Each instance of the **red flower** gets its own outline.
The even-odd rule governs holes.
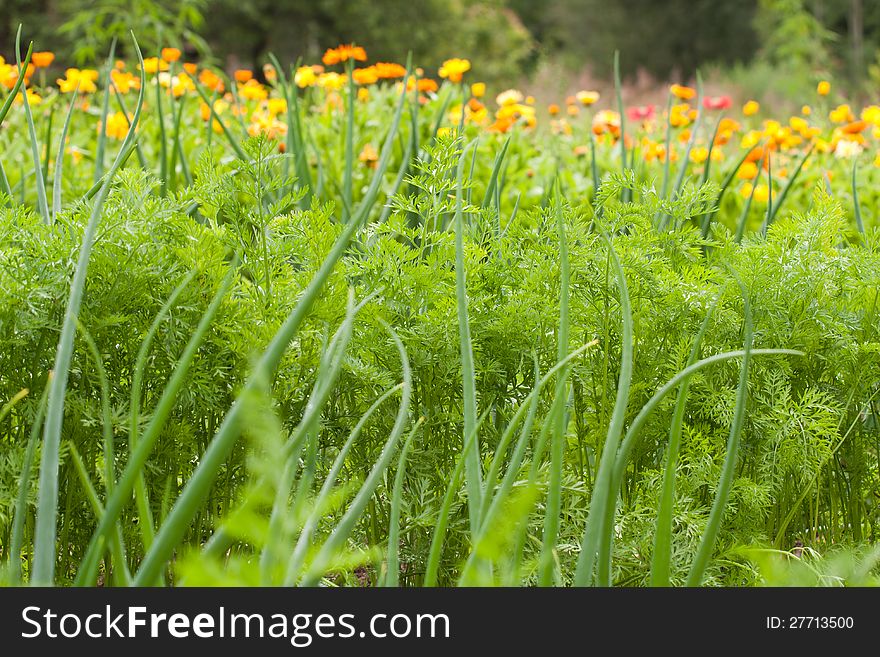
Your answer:
[[[655,105],[649,105],[645,106],[630,107],[626,111],[628,119],[635,122],[638,121],[647,121],[653,119],[655,115]]]
[[[703,99],[703,107],[710,110],[722,110],[731,107],[732,101],[729,96],[723,96],[711,97],[711,96]]]

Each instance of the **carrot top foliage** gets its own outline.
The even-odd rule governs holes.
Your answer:
[[[625,132],[583,130],[589,161],[565,152],[565,138],[532,127],[525,109],[502,131],[483,131],[461,62],[448,63],[444,85],[430,92],[413,66],[383,69],[396,81],[358,86],[343,73],[335,90],[302,85],[306,72],[274,65],[270,84],[184,72],[173,52],[141,60],[136,101],[110,58],[94,103],[50,93],[30,112],[12,102],[0,136],[6,193],[0,192],[0,531],[5,583],[314,585],[319,583],[393,585],[748,585],[808,577],[767,557],[802,544],[817,567],[858,556],[877,528],[880,243],[868,192],[847,197],[791,170],[759,218],[728,186],[744,162],[701,168],[687,155],[660,180],[626,145]],[[362,53],[351,45],[327,52],[349,70]],[[119,143],[109,131],[113,106],[120,108]],[[870,581],[870,553],[851,581]],[[261,111],[268,129],[250,130]],[[855,165],[846,182],[860,187]]]

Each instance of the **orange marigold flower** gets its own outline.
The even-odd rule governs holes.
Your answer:
[[[396,79],[404,77],[406,74],[406,68],[399,64],[395,63],[379,62],[374,65],[374,68],[379,79]]]
[[[554,103],[555,104],[550,104],[548,107],[548,111],[551,116],[555,116],[559,114],[560,110],[560,106],[559,105]]]
[[[208,69],[203,69],[200,73],[198,77],[200,83],[212,91],[219,93],[222,93],[225,87],[221,78]]]
[[[181,57],[182,53],[180,49],[171,47],[162,48],[161,53],[161,59],[169,63],[178,61]]]
[[[417,87],[418,91],[422,93],[433,93],[437,91],[439,87],[436,81],[430,78],[419,78],[417,81],[410,77],[407,84],[407,90],[409,91]]]
[[[682,100],[689,100],[696,97],[696,90],[690,87],[677,84],[670,85],[670,92],[676,97]]]
[[[369,66],[371,67],[357,68],[352,71],[352,75],[355,82],[360,85],[366,85],[375,84],[379,78],[378,73],[374,66]]]
[[[344,44],[332,49],[328,49],[325,53],[322,59],[323,63],[328,66],[348,61],[349,60],[366,61],[367,57],[366,53],[363,47],[357,46],[354,44]]]
[[[193,63],[184,63],[183,68],[186,73],[192,76],[197,73],[197,64]]]
[[[863,120],[857,120],[859,121],[854,121],[842,126],[841,130],[846,134],[856,134],[860,133],[865,130],[868,126],[867,122]]]
[[[468,59],[452,58],[444,61],[439,70],[439,74],[441,78],[448,79],[452,82],[460,82],[464,74],[471,69],[471,63]]]
[[[40,52],[34,52],[32,55],[31,62],[38,68],[45,68],[51,65],[55,58],[54,53],[47,51]]]
[[[367,143],[358,156],[359,161],[363,162],[367,166],[371,168],[376,168],[379,156],[377,151],[371,144]]]
[[[246,83],[253,78],[253,73],[251,70],[243,69],[235,70],[233,75],[236,82],[242,84]]]

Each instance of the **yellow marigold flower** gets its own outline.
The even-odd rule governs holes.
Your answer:
[[[453,58],[444,61],[438,72],[440,77],[457,83],[461,81],[464,74],[471,69],[471,63],[468,59]]]
[[[825,80],[823,80],[818,83],[817,88],[817,93],[822,96],[826,96],[830,93],[831,87],[831,83]]]
[[[571,116],[577,116],[579,113],[579,107],[576,105],[567,105],[567,113]]]
[[[500,107],[516,105],[521,102],[523,98],[523,96],[521,92],[515,89],[509,89],[499,94],[496,98],[496,102]]]
[[[191,78],[183,72],[181,74],[172,78],[171,89],[174,96],[179,97],[187,92],[196,90],[195,84]]]
[[[841,104],[829,113],[829,119],[835,123],[845,123],[853,120],[854,116],[849,105],[847,104]]]
[[[237,69],[233,74],[235,80],[240,84],[245,84],[253,78],[253,71],[246,69]]]
[[[379,62],[374,65],[374,68],[379,79],[396,79],[404,77],[406,74],[406,70],[404,66],[396,63]]]
[[[268,112],[273,115],[284,114],[287,112],[287,101],[283,98],[269,98],[267,105]]]
[[[349,60],[366,61],[367,57],[365,50],[361,47],[354,44],[344,44],[332,49],[328,49],[325,53],[322,59],[323,63],[328,66],[348,61]]]
[[[765,184],[760,184],[755,188],[752,183],[746,182],[740,187],[740,194],[745,198],[752,196],[754,201],[761,203],[766,203],[769,198],[769,187]]]
[[[57,82],[62,93],[70,93],[79,88],[79,93],[93,93],[97,91],[95,83],[98,78],[98,71],[89,69],[82,69],[70,68],[65,71],[66,78],[62,79],[58,79]]]
[[[620,116],[617,112],[610,110],[600,110],[594,117],[592,123],[592,129],[595,134],[600,135],[604,132],[610,132],[614,137],[618,137],[620,132]]]
[[[38,105],[42,103],[42,97],[32,90],[27,88],[27,98],[29,106],[34,106]],[[16,96],[14,103],[15,102],[21,104],[25,101],[21,91]]]
[[[583,90],[576,93],[575,96],[576,100],[584,106],[589,106],[595,103],[599,100],[600,96],[598,92],[594,91],[587,91]]]
[[[40,52],[36,52],[32,53],[31,62],[38,68],[45,68],[51,65],[55,58],[54,53],[47,51]]]
[[[880,167],[880,153],[877,153],[874,158],[873,163],[875,167]]]
[[[179,60],[182,54],[181,49],[171,47],[161,48],[161,59],[168,63],[175,62]]]
[[[261,134],[265,135],[271,139],[276,139],[287,134],[287,124],[279,121],[275,117],[268,113],[258,111],[253,114],[251,121],[247,128],[248,134],[252,136],[256,136]]]
[[[810,116],[812,111],[811,107],[808,105],[803,105],[801,109],[801,114],[804,116]]]
[[[525,103],[528,105],[535,105],[536,100],[534,96],[530,95],[525,97]]]
[[[876,105],[870,105],[863,109],[860,116],[863,121],[876,126],[880,126],[880,106]]]
[[[159,71],[167,71],[169,68],[168,62],[156,57],[152,57],[144,59],[144,71],[149,74],[153,74]]]
[[[265,79],[270,82],[274,82],[277,78],[277,72],[274,66],[270,63],[265,63],[262,68]],[[283,146],[284,144],[279,145]]]
[[[254,79],[249,79],[247,83],[238,88],[241,96],[247,100],[264,100],[268,97],[268,93],[264,86]]]
[[[327,72],[320,75],[317,80],[318,85],[325,89],[332,90],[338,90],[345,86],[346,82],[346,77],[334,72]]]
[[[294,81],[299,88],[305,88],[314,85],[318,79],[318,74],[313,66],[300,66],[294,74]]]
[[[379,157],[378,153],[376,150],[371,144],[367,143],[358,156],[358,159],[370,168],[376,168]]]
[[[677,98],[681,100],[689,100],[695,98],[697,93],[695,89],[685,86],[677,84],[670,85],[670,92]]]
[[[695,163],[699,164],[705,162],[708,158],[709,155],[708,148],[704,147],[696,147],[691,150],[690,155],[690,160]]]
[[[123,140],[127,134],[129,127],[128,121],[122,111],[107,115],[107,123],[105,131],[106,136],[119,140]]]
[[[830,143],[824,139],[816,139],[815,150],[820,153],[829,153],[832,149]]]
[[[130,73],[121,71],[113,68],[110,73],[111,79],[116,89],[122,94],[126,94],[133,89],[138,89],[140,86],[140,78]]]
[[[357,99],[362,102],[368,102],[370,95],[369,89],[365,87],[362,87],[358,89],[357,95]]]
[[[437,131],[437,136],[442,138],[450,134],[452,129],[448,126],[441,126]]]
[[[685,143],[689,141],[691,136],[691,129],[684,129],[678,136],[679,142]]]
[[[478,82],[471,85],[471,93],[473,97],[477,98],[481,98],[485,95],[486,89],[486,84],[482,82]]]
[[[758,175],[759,171],[757,165],[751,161],[747,161],[740,167],[737,173],[737,178],[745,180],[753,180]]]
[[[809,123],[802,117],[792,116],[789,120],[789,124],[792,129],[802,134],[804,134],[808,131],[809,127]]]
[[[216,99],[213,104],[214,114],[219,115],[228,109],[229,105],[227,102],[221,99]],[[200,115],[203,121],[208,121],[211,117],[211,107],[205,103],[200,103]]]
[[[690,107],[686,104],[677,104],[672,106],[669,117],[670,125],[674,127],[682,127],[688,125],[690,122],[689,113]]]
[[[378,82],[379,77],[375,67],[371,66],[369,67],[357,68],[352,71],[352,75],[355,82],[360,85],[370,85]]]
[[[758,113],[760,106],[757,102],[753,100],[748,100],[744,105],[742,111],[745,116],[752,116]]]

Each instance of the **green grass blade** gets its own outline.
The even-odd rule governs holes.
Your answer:
[[[508,137],[497,154],[494,163],[491,174],[481,206],[484,208],[489,208],[494,199],[498,180],[498,178],[512,137]]]
[[[669,586],[672,546],[672,531],[675,491],[675,485],[682,430],[690,382],[688,378],[680,386],[669,434],[664,471],[657,516],[653,551],[651,564],[650,581],[651,586]],[[709,309],[694,342],[686,366],[694,365],[699,355],[703,339],[707,331],[712,317],[721,297],[720,292]]]
[[[780,193],[777,201],[772,207],[772,211],[768,217],[767,226],[772,224],[779,210],[784,203],[789,192],[800,173],[806,161],[816,146],[812,143],[809,148],[800,159],[792,174]]]
[[[102,77],[104,92],[101,109],[100,122],[100,129],[96,148],[95,165],[93,178],[93,182],[96,183],[104,176],[104,163],[107,137],[106,130],[112,79],[110,74],[113,68],[116,45],[116,39],[114,38],[111,43],[110,51],[106,60],[102,73]]]
[[[434,526],[431,544],[429,550],[423,586],[428,587],[433,587],[437,586],[439,568],[444,539],[454,498],[460,486],[464,470],[465,455],[475,448],[477,444],[477,432],[491,410],[487,408],[479,418],[474,429],[466,438],[462,451],[457,459],[456,464],[445,492]]]
[[[78,93],[78,88],[72,95],[62,130],[55,161],[55,167],[53,185],[53,198],[51,214],[51,223],[55,223],[56,217],[62,206],[62,192],[63,166],[65,150],[65,144],[75,105]]]
[[[741,365],[736,405],[728,439],[727,448],[721,474],[709,518],[687,578],[687,585],[692,587],[700,585],[712,554],[720,528],[722,519],[734,478],[738,456],[741,430],[745,418],[748,395],[748,379],[753,339],[753,328],[751,308],[747,291],[743,288],[745,334],[743,355]]]
[[[22,67],[20,62],[18,75],[15,83],[9,93],[2,107],[0,107],[0,126],[1,126],[13,103],[24,83],[24,76],[20,73],[26,69],[30,62],[33,50],[33,44],[32,41],[29,45]],[[19,40],[20,38],[21,26],[19,26],[16,41],[16,54],[20,53],[20,45]]]
[[[625,134],[625,126],[626,116],[622,99],[622,86],[620,70],[620,51],[615,49],[613,63],[613,72],[616,101],[620,124],[620,133],[619,137],[620,151],[620,159],[621,173],[625,175],[627,168],[627,155]],[[622,194],[621,201],[624,202],[631,200],[631,190],[624,188],[621,193]]]
[[[115,451],[112,422],[112,414],[110,404],[110,391],[109,382],[99,350],[91,335],[83,325],[78,322],[78,328],[82,335],[92,356],[101,384],[101,397],[103,436],[104,448],[103,452],[105,489],[107,496],[111,495],[115,481]],[[131,576],[127,561],[123,536],[119,522],[114,527],[114,535],[111,541],[113,561],[112,573],[114,582],[117,586],[130,586]],[[92,505],[99,520],[104,511],[100,504]],[[88,476],[83,476],[84,482],[88,482]]]
[[[20,558],[23,541],[25,520],[27,513],[27,504],[30,485],[32,467],[47,404],[49,386],[47,385],[41,394],[35,419],[31,429],[23,460],[22,468],[20,473],[7,558],[10,566],[9,571],[10,583],[14,585],[20,582],[21,576],[21,567]],[[51,373],[48,380],[51,381]]]
[[[562,370],[557,379],[554,400],[548,419],[548,426],[552,426],[550,474],[545,512],[543,539],[539,570],[539,586],[549,586],[560,581],[559,573],[555,573],[556,553],[556,545],[559,531],[562,491],[563,464],[566,440],[565,405],[567,398],[568,368]],[[568,353],[569,331],[569,290],[570,278],[568,250],[563,213],[557,184],[556,188],[555,209],[559,240],[560,262],[560,291],[557,360],[562,362]]]
[[[172,292],[155,317],[141,343],[132,374],[131,391],[129,409],[129,454],[135,450],[139,441],[139,430],[142,381],[152,343],[160,325],[165,319],[182,292],[195,276],[196,272],[192,269]],[[148,549],[154,537],[154,525],[145,478],[142,471],[138,476],[135,495],[139,518],[138,526],[144,548]]]
[[[391,496],[388,541],[388,548],[386,560],[386,570],[381,586],[394,588],[398,586],[400,570],[399,561],[399,543],[401,504],[407,459],[415,436],[424,421],[425,417],[420,417],[405,440],[399,457]]]
[[[666,113],[665,147],[664,154],[664,168],[663,181],[661,191],[661,199],[667,199],[670,172],[671,152],[670,154],[672,129],[671,120],[671,110],[674,96],[671,91],[668,94]]]
[[[851,185],[855,219],[857,228],[860,233],[864,235],[865,231],[860,206],[857,184],[857,171],[858,159],[853,157],[853,162],[851,180]]]
[[[463,188],[463,171],[468,149],[476,143],[472,142],[462,151],[457,168],[456,202],[455,211],[455,257],[456,292],[463,384],[463,436],[468,436],[475,429],[477,420],[476,379],[469,323],[464,251]],[[481,469],[478,441],[470,451],[465,454],[465,476],[468,495],[469,518],[472,533],[476,533],[480,525],[480,514],[482,494]]]
[[[589,511],[574,579],[575,586],[587,586],[593,581],[593,569],[598,560],[598,582],[600,586],[610,586],[610,545],[612,528],[604,525],[609,509],[617,503],[612,490],[614,461],[620,444],[628,403],[633,364],[633,326],[632,313],[625,275],[610,238],[603,232],[603,237],[608,244],[610,257],[615,271],[620,297],[622,320],[622,350],[621,365],[614,409],[603,448],[590,503]]]
[[[30,139],[36,184],[36,191],[39,211],[44,223],[48,225],[51,221],[41,160],[37,136],[29,100],[29,96],[26,88],[22,91],[23,105]],[[23,77],[28,63],[21,64],[19,41],[21,29],[20,25],[16,40],[16,52],[19,78]],[[33,48],[33,43],[31,41],[28,51],[29,55]]]
[[[346,74],[348,78],[348,91],[346,117],[346,129],[344,135],[344,163],[342,192],[343,212],[343,223],[349,220],[349,209],[353,203],[353,178],[354,142],[354,122],[356,87],[353,76],[353,60],[348,60],[346,67]]]

